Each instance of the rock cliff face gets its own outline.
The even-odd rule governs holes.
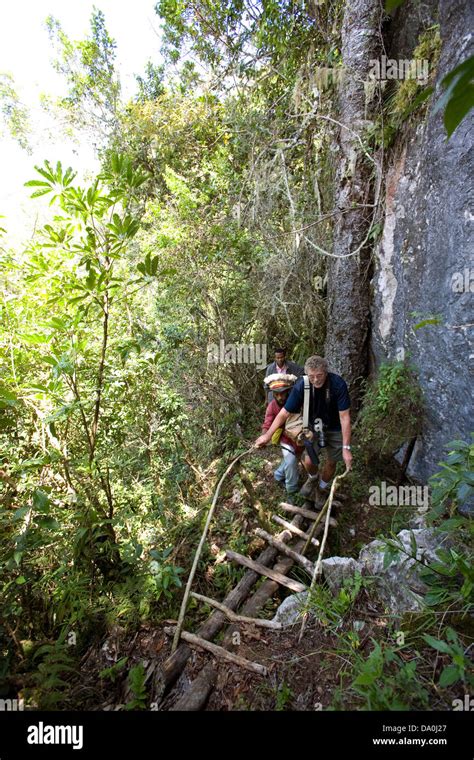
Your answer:
[[[442,48],[437,75],[436,90],[427,119],[393,147],[386,182],[386,202],[383,234],[378,248],[373,281],[371,350],[373,364],[407,356],[417,368],[426,400],[427,418],[423,435],[415,448],[410,468],[412,474],[424,480],[432,474],[443,453],[443,445],[455,438],[467,439],[473,427],[472,389],[474,377],[474,348],[473,337],[474,315],[474,150],[473,141],[474,111],[466,117],[448,142],[442,121],[442,112],[433,113],[434,104],[439,96],[441,80],[445,74],[473,53],[474,5],[467,0],[439,0],[439,19]],[[413,15],[398,13],[389,56],[396,59],[410,57],[417,39],[412,30],[403,26],[413,22]],[[415,329],[415,325],[427,319],[435,319],[433,323]],[[425,13],[432,13],[434,9],[425,4]]]

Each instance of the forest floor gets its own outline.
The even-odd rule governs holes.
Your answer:
[[[357,696],[351,705],[344,693],[354,651],[366,659],[376,641],[394,637],[395,622],[382,605],[370,592],[370,584],[363,584],[354,601],[342,614],[322,597],[322,606],[309,616],[302,641],[298,642],[301,622],[280,632],[242,626],[239,655],[267,666],[268,676],[263,678],[226,663],[219,663],[217,683],[205,708],[210,711],[247,710],[292,710],[357,709]],[[80,691],[76,696],[84,709],[121,709],[131,699],[128,683],[117,674],[117,680],[102,682],[96,674],[120,658],[127,657],[127,670],[134,664],[143,663],[149,684],[153,684],[153,675],[171,652],[171,638],[164,633],[165,626],[175,623],[175,619],[142,625],[134,633],[118,628],[110,632],[105,643],[90,649],[82,661]],[[265,544],[253,535],[253,528],[259,524],[256,510],[250,506],[240,481],[236,478],[227,484],[217,518],[209,535],[209,554],[193,585],[197,591],[221,600],[245,572],[223,561],[223,551],[227,546],[255,557]],[[372,507],[365,501],[351,499],[351,482],[347,481],[342,490],[345,497],[344,506],[335,511],[339,527],[330,530],[326,556],[357,556],[361,547],[378,536],[407,526],[410,516],[405,509],[401,515],[386,507]],[[274,481],[272,473],[277,463],[276,452],[257,452],[245,466],[251,477],[255,493],[271,514],[285,497]],[[208,660],[209,655],[194,650],[175,688],[158,709],[170,709]],[[193,631],[208,616],[210,609],[190,606],[185,624],[186,629]],[[282,589],[279,596],[266,603],[262,616],[271,618],[286,594]],[[309,583],[301,569],[295,568],[289,575]],[[401,653],[402,661],[412,658],[410,651]],[[188,545],[186,565],[193,554]]]

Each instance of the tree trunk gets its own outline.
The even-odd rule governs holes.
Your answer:
[[[374,174],[374,163],[364,150],[359,138],[367,124],[366,101],[364,82],[369,80],[371,62],[378,57],[380,43],[381,5],[379,0],[351,0],[346,3],[342,31],[342,56],[344,71],[339,90],[339,142],[340,150],[335,195],[336,218],[332,252],[336,257],[330,257],[328,267],[328,322],[325,352],[332,370],[342,375],[348,384],[354,409],[358,407],[360,393],[360,380],[366,376],[368,363],[370,254],[366,240],[373,218]]]

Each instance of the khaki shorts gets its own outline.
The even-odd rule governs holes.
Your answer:
[[[325,441],[326,439],[326,445],[324,448],[320,448],[316,441],[312,444],[318,456],[325,452],[328,459],[338,462],[343,460],[342,451],[342,445],[343,441],[342,436],[342,431],[324,431]]]

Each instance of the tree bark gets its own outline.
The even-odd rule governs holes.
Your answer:
[[[283,554],[291,558],[295,562],[301,566],[312,576],[314,569],[313,563],[303,556],[299,554],[274,537],[273,535],[257,527],[254,532],[260,537],[267,541],[271,545],[278,549]]]
[[[301,592],[305,591],[307,587],[303,584],[288,577],[274,570],[264,566],[236,552],[230,550],[226,550],[226,555],[229,559],[234,561],[241,565],[245,566],[256,571],[265,577],[270,578],[274,580],[281,585],[295,592]]]
[[[336,219],[333,238],[333,255],[344,258],[330,257],[328,267],[328,322],[325,354],[332,370],[342,375],[348,384],[353,408],[357,409],[360,399],[361,380],[367,375],[368,365],[370,253],[367,238],[373,217],[374,177],[374,164],[363,150],[360,139],[367,120],[364,81],[368,81],[372,61],[377,58],[379,51],[382,6],[378,0],[350,0],[345,7],[342,31],[342,51],[343,73],[339,94],[339,142],[340,150],[335,195]]]
[[[267,676],[267,669],[259,663],[254,662],[228,651],[222,647],[187,631],[181,631],[181,638],[188,642],[191,646],[199,648],[205,651],[209,652],[217,658],[226,662],[237,665],[249,671],[263,676]],[[165,633],[172,636],[176,630],[172,627],[165,627]]]
[[[245,623],[275,630],[281,630],[281,624],[270,620],[259,618],[252,618],[239,615],[221,603],[211,598],[192,591],[190,596],[194,598],[218,609],[225,614],[227,618],[233,622],[239,623]]]

